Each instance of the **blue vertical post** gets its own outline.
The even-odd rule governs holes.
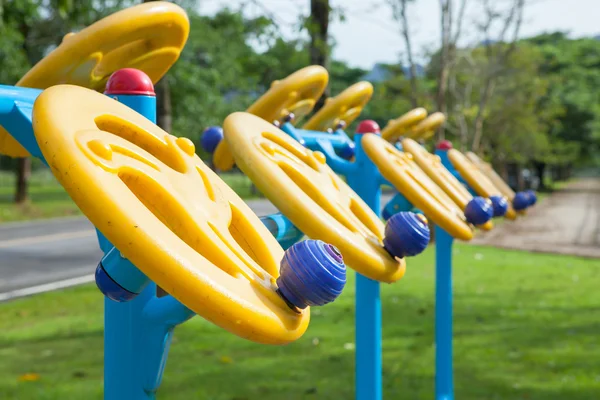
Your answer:
[[[435,230],[436,258],[436,287],[435,320],[436,365],[435,386],[436,400],[454,400],[453,384],[452,319],[452,252],[453,238],[445,231],[436,225]]]
[[[156,285],[152,282],[147,284],[141,293],[131,301],[120,303],[105,297],[104,359],[104,398],[108,400],[119,399],[142,400],[153,400],[159,385],[173,329],[164,326],[148,324],[143,314],[148,303],[156,296]],[[152,83],[141,71],[126,70],[116,71],[108,82],[105,94],[126,105],[143,115],[151,121],[156,123],[156,100]],[[104,251],[113,247],[99,231],[98,236],[101,247]],[[149,374],[139,361],[143,356],[150,361],[146,367],[157,369],[154,374]],[[124,285],[121,279],[117,284]],[[153,379],[146,378],[153,375]],[[117,267],[122,269],[123,265]]]
[[[382,325],[380,291],[380,283],[356,273],[356,314],[355,318],[356,340],[356,400],[382,400]],[[355,138],[355,165],[354,174],[347,174],[347,181],[349,185],[365,202],[378,216],[380,212],[381,182],[381,176],[376,166],[369,160],[362,148],[361,143],[362,134],[356,133]]]

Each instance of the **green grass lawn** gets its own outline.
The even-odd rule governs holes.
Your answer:
[[[600,398],[600,290],[600,260],[525,253],[459,244],[455,248],[455,382],[457,399],[591,400]],[[177,329],[159,398],[172,400],[209,399],[214,400],[353,399],[354,389],[354,277],[351,273],[346,291],[337,302],[314,310],[311,325],[303,338],[288,346],[273,347],[254,344],[240,339],[196,317]],[[60,292],[45,294],[0,305],[0,400],[102,399],[102,297],[92,284]],[[406,277],[398,284],[384,286],[382,290],[384,349],[384,399],[432,399],[434,376],[433,320],[434,316],[434,282],[433,251],[431,247],[424,255],[410,260]]]
[[[48,170],[43,170],[32,174],[29,187],[30,201],[23,205],[15,205],[13,201],[15,188],[14,174],[0,173],[0,223],[4,222],[80,215],[81,213],[65,191],[54,178]],[[250,180],[240,173],[222,174],[222,179],[244,199],[257,197],[257,193],[253,192]]]

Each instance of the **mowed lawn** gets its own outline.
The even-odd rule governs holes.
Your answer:
[[[460,244],[455,247],[455,382],[457,399],[589,400],[600,399],[600,260],[525,253]],[[334,303],[313,311],[311,325],[302,339],[287,346],[271,347],[244,341],[196,317],[177,329],[158,399],[175,400],[208,399],[213,400],[354,399],[354,275],[350,274],[348,285],[342,297]],[[103,366],[102,296],[92,284],[68,290],[0,304],[0,400],[101,399]],[[399,283],[382,287],[384,329],[384,399],[433,399],[434,381],[434,253],[431,247],[425,254],[409,261],[407,276]]]
[[[0,223],[25,220],[81,215],[80,211],[70,198],[66,192],[55,179],[48,170],[41,170],[31,175],[29,189],[30,201],[22,205],[14,205],[15,181],[13,173],[0,172]],[[257,192],[253,191],[251,181],[245,176],[239,173],[222,174],[222,179],[243,198],[250,198],[257,197]]]

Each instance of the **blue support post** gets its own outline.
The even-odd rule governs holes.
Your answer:
[[[355,305],[356,309],[355,324],[356,343],[355,370],[356,400],[382,400],[382,329],[380,290],[380,283],[356,273],[356,292]],[[362,134],[355,134],[354,141],[355,161],[351,162],[339,156],[335,151],[342,152],[351,145],[352,140],[341,130],[331,133],[326,133],[296,129],[290,122],[282,125],[281,129],[295,139],[301,138],[305,146],[313,150],[321,151],[326,157],[328,165],[337,173],[345,176],[348,184],[365,202],[375,213],[380,214],[381,186],[384,180],[376,166],[372,163],[362,148],[361,143]]]
[[[356,331],[356,400],[382,400],[382,325],[380,291],[380,283],[356,273],[356,315],[355,319]],[[362,135],[358,134],[355,137],[355,159],[354,164],[355,168],[354,173],[346,175],[348,184],[365,202],[378,216],[381,208],[380,202],[382,177],[377,168],[368,158],[361,145]]]
[[[169,295],[157,298],[157,286],[147,278],[125,258],[113,256],[108,264],[109,256],[117,251],[98,230],[99,245],[106,253],[103,264],[109,276],[120,286],[128,291],[142,289],[136,297],[126,302],[117,302],[105,296],[105,319],[104,340],[105,352],[104,375],[104,399],[109,400],[125,398],[133,400],[153,400],[160,385],[162,378],[174,327],[192,317],[195,314]],[[153,93],[130,94],[108,90],[111,85],[109,81],[106,94],[143,115],[151,121],[156,123],[156,100],[152,88],[144,87]],[[129,84],[134,86],[139,83],[134,80],[140,76],[123,74],[120,79],[133,78]],[[118,75],[118,71],[111,79]]]
[[[454,400],[453,382],[452,339],[453,334],[452,329],[452,253],[453,237],[436,225],[435,230],[436,260],[436,287],[435,320],[436,364],[435,386],[436,400]]]

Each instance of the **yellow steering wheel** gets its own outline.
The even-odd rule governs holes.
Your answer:
[[[326,69],[320,66],[309,66],[295,72],[284,79],[274,81],[269,90],[247,109],[247,111],[269,122],[280,122],[287,118],[290,114],[294,114],[295,120],[298,120],[310,113],[327,86],[329,77]],[[216,147],[213,157],[213,163],[219,170],[224,171],[230,170],[235,163],[230,149],[224,139]]]
[[[459,151],[455,149],[450,149],[447,154],[452,165],[472,189],[480,196],[488,198],[491,196],[503,196],[502,192],[494,185],[490,179],[480,171],[478,167]],[[517,215],[510,202],[509,202],[507,211],[505,217],[512,220],[516,219]]]
[[[440,159],[439,156],[429,153],[423,146],[411,139],[403,139],[402,144],[403,150],[411,155],[416,163],[427,176],[443,190],[464,213],[468,203],[474,198],[463,184],[459,182],[457,178],[445,168]],[[485,230],[493,229],[493,224],[491,220],[479,227]]]
[[[309,308],[292,310],[277,293],[276,280],[279,274],[278,264],[285,254],[279,244],[249,207],[214,173],[196,155],[193,143],[188,138],[177,138],[163,131],[147,119],[119,102],[91,90],[69,85],[58,85],[45,90],[36,100],[33,113],[33,128],[42,152],[53,173],[81,210],[121,253],[158,285],[202,317],[241,337],[260,343],[281,344],[290,342],[301,336],[309,324]]]
[[[467,152],[466,157],[479,168],[479,169],[500,191],[511,202],[511,204],[515,196],[515,193],[512,189],[496,172],[489,163],[487,163],[480,159],[475,153],[471,152]]]
[[[378,168],[383,176],[412,204],[422,210],[426,216],[452,236],[461,240],[471,240],[473,236],[471,225],[467,223],[463,212],[442,189],[435,184],[415,163],[411,155],[401,151],[376,134],[365,134],[361,140],[362,147],[367,155]]]
[[[390,120],[381,133],[382,138],[391,143],[393,143],[412,129],[417,124],[426,118],[428,112],[423,108],[415,108],[396,119]]]
[[[405,137],[417,140],[426,140],[431,137],[440,126],[445,122],[446,118],[444,114],[440,112],[435,112],[424,119],[405,134]]]
[[[327,99],[323,107],[302,126],[302,129],[326,132],[329,129],[336,129],[340,123],[345,123],[345,126],[349,125],[359,116],[363,109],[370,99],[373,93],[373,87],[369,82],[363,81],[350,86],[337,96]]]
[[[309,237],[331,243],[339,249],[347,266],[372,279],[385,282],[395,282],[405,274],[405,260],[392,257],[382,246],[385,228],[383,223],[355,192],[332,171],[322,153],[309,150],[268,122],[248,113],[237,112],[227,117],[223,127],[225,139],[228,143],[239,167],[253,182],[262,193],[296,226]]]
[[[102,91],[111,73],[123,68],[134,68],[144,71],[155,84],[178,58],[187,40],[189,32],[189,22],[185,11],[180,7],[172,3],[159,1],[143,4],[120,11],[97,22],[77,33],[67,34],[59,46],[30,70],[17,84],[17,86],[42,89],[59,84],[67,83]],[[0,126],[0,153],[15,157],[26,157],[30,154]]]

